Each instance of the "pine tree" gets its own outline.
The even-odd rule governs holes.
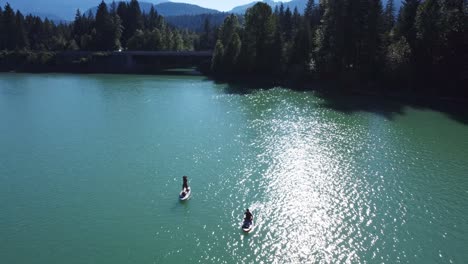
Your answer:
[[[435,79],[434,77],[438,75],[438,71],[437,67],[443,55],[442,50],[445,43],[444,31],[442,27],[443,22],[441,6],[439,5],[439,1],[435,0],[426,0],[420,4],[418,9],[415,21],[417,48],[415,52],[416,58],[416,68],[421,76],[430,76],[431,78],[424,77],[421,79]]]
[[[292,28],[293,28],[292,32],[293,32],[292,36],[294,37],[297,33],[298,32],[301,25],[301,21],[302,19],[300,14],[297,8],[295,6],[292,18]]]
[[[98,7],[96,15],[95,30],[96,28],[96,48],[99,50],[115,50],[120,48],[120,43],[119,39],[121,34],[121,25],[119,16],[112,17],[108,11],[107,6],[103,0]]]
[[[0,50],[1,50],[5,49],[6,41],[5,31],[4,20],[3,9],[0,5]]]
[[[316,4],[314,0],[308,0],[305,11],[304,15],[304,19],[311,25],[309,25],[312,31],[314,31],[319,24],[320,22],[321,15],[319,6],[317,5]]]
[[[156,28],[157,28],[158,24],[158,16],[159,16],[153,5],[152,5],[150,10],[148,14],[148,22],[146,26],[146,28],[152,30]]]
[[[3,14],[3,30],[4,48],[8,50],[13,50],[17,47],[16,38],[16,17],[14,12],[9,3],[8,5],[8,2],[5,6]]]
[[[20,11],[16,11],[16,20],[15,24],[16,32],[15,36],[16,38],[16,47],[14,48],[20,49],[24,49],[29,47],[29,43],[26,32],[24,24],[24,18]]]
[[[442,26],[442,18],[441,7],[439,4],[438,0],[424,0],[419,7],[417,12],[416,21],[415,19],[416,36],[419,43],[419,47],[423,49],[425,54],[424,57],[428,58],[433,56],[437,57],[439,51],[438,49],[441,44],[443,40],[440,38],[443,33]]]
[[[315,47],[316,45],[316,57],[317,67],[324,76],[335,75],[341,71],[343,67],[344,47],[344,36],[345,28],[342,14],[344,13],[344,6],[342,1],[338,0],[321,1],[321,8],[323,11],[322,24],[316,29]]]
[[[142,30],[143,28],[143,20],[141,11],[140,6],[137,0],[131,0],[127,7],[127,9],[125,13],[125,18],[123,26],[124,27],[122,44],[123,43],[125,46],[125,41],[131,37],[135,34],[136,30]]]
[[[293,28],[292,13],[289,7],[287,7],[282,21],[282,27],[284,34],[285,41],[289,42],[290,41],[292,40],[293,34]]]
[[[420,0],[404,0],[402,8],[401,6],[400,12],[398,18],[396,29],[396,34],[397,38],[404,37],[407,41],[413,51],[415,49],[416,39],[416,34],[415,21],[418,8],[419,4],[420,4]]]
[[[384,29],[387,33],[388,35],[393,28],[395,24],[395,9],[394,0],[387,0],[387,2],[383,16],[384,24]]]
[[[272,68],[270,55],[273,47],[274,25],[274,20],[272,15],[272,11],[270,6],[261,2],[259,2],[252,7],[248,9],[245,16],[245,43],[247,44],[242,46],[247,49],[242,49],[244,56],[250,56],[253,61],[253,70],[251,65],[243,65],[244,69],[248,69],[263,74],[271,73]],[[244,40],[241,42],[244,44]]]
[[[315,0],[308,0],[304,12],[305,17],[309,18],[313,17],[315,8]]]
[[[239,24],[237,16],[233,14],[232,14],[226,18],[223,24],[220,28],[219,33],[219,38],[225,47],[226,47],[231,40],[233,34],[237,32],[239,28]]]
[[[218,73],[216,74],[222,73],[224,69],[223,70],[224,51],[224,47],[220,39],[216,43],[216,44],[213,55],[211,69],[213,73]]]
[[[75,19],[73,23],[73,27],[72,31],[73,39],[78,43],[81,38],[82,35],[88,32],[86,31],[88,30],[84,22],[84,18],[81,13],[79,9],[76,12]]]
[[[203,31],[200,37],[200,49],[203,50],[208,50],[212,48],[213,46],[214,38],[213,33],[214,35],[210,20],[207,16],[204,20],[203,27]]]

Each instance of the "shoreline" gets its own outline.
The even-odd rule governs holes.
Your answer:
[[[468,97],[461,95],[449,94],[457,89],[453,88],[448,93],[440,95],[426,94],[420,91],[424,84],[411,85],[409,81],[403,84],[389,84],[382,80],[345,80],[338,77],[334,79],[322,79],[300,78],[293,76],[283,76],[274,78],[270,75],[241,75],[235,74],[215,75],[210,72],[209,61],[205,58],[194,62],[190,61],[192,67],[164,67],[170,64],[174,64],[174,58],[177,64],[177,57],[170,57],[164,59],[151,57],[154,54],[164,54],[165,52],[48,52],[23,51],[0,51],[0,72],[7,73],[29,73],[34,74],[57,73],[82,74],[120,74],[153,75],[196,76],[203,76],[219,84],[226,84],[232,86],[233,90],[243,93],[258,89],[269,89],[280,86],[289,89],[300,91],[315,91],[322,97],[335,99],[340,97],[359,96],[382,99],[389,99],[401,102],[450,103],[467,104],[463,107],[468,108]],[[128,61],[128,54],[139,54],[136,61]],[[182,52],[174,54],[185,54]]]

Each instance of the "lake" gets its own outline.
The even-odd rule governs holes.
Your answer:
[[[407,107],[390,116],[377,111],[339,111],[315,93],[294,91],[280,88],[247,92],[197,76],[166,76],[31,74],[0,73],[0,263],[382,263],[467,263],[468,257],[468,126],[443,113]],[[244,235],[240,227],[246,207],[254,214],[256,225],[253,232]],[[188,175],[192,198],[184,203],[178,200],[183,175]]]

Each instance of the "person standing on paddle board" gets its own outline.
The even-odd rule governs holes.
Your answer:
[[[182,189],[186,192],[188,192],[188,187],[189,189],[188,182],[188,178],[187,176],[183,176],[183,187]]]
[[[246,208],[245,217],[244,219],[250,222],[252,222],[253,218],[253,216],[251,212],[250,212],[248,208],[247,210]]]

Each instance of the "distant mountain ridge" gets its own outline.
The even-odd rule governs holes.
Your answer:
[[[184,3],[180,3],[164,1],[164,2],[154,5],[152,3],[139,1],[140,8],[143,13],[147,13],[150,11],[152,6],[154,6],[156,10],[160,15],[165,16],[173,16],[190,15],[211,14],[222,13],[219,11],[214,9],[210,9],[206,8],[196,5]],[[96,13],[98,7],[96,6],[87,10],[86,13],[92,12],[92,15]],[[120,2],[119,0],[115,2]]]
[[[305,10],[308,0],[294,0],[286,2],[284,2],[278,1],[278,2],[271,0],[257,0],[259,1],[254,1],[248,4],[243,5],[235,7],[231,10],[228,12],[238,14],[244,14],[247,10],[249,8],[255,5],[256,3],[261,2],[265,3],[271,6],[273,10],[276,6],[283,4],[283,5],[285,9],[289,7],[292,12],[297,6],[298,11],[301,13]],[[396,1],[395,2],[395,10],[397,13],[401,5],[402,0],[398,0]],[[384,8],[387,1],[388,0],[382,0],[382,1]],[[316,4],[318,4],[319,0],[315,0]]]
[[[277,6],[283,5],[285,9],[289,7],[291,11],[295,9],[297,7],[298,11],[302,13],[305,9],[308,0],[294,0],[287,2],[277,2],[270,0],[266,0],[262,1],[255,1],[245,5],[239,6],[234,8],[229,12],[237,14],[242,14],[246,12],[248,8],[249,8],[255,5],[256,3],[261,2],[265,3],[269,5],[274,9]]]
[[[92,11],[94,14],[101,0],[46,0],[37,1],[15,0],[0,0],[0,6],[4,6],[8,1],[15,10],[19,10],[23,13],[37,15],[42,18],[48,18],[53,21],[58,22],[71,21],[73,20],[77,9],[86,12]],[[147,0],[139,2],[143,12],[149,12],[150,8],[154,5],[157,11],[162,15],[166,17],[173,16],[196,15],[207,14],[218,14],[223,12],[213,9],[207,8],[192,4],[171,2],[167,0]],[[248,4],[235,7],[226,13],[232,13],[241,15],[245,13],[247,9],[259,2],[263,2],[271,6],[273,9],[277,6],[281,5],[282,2],[277,2],[270,0],[254,1]],[[293,10],[297,7],[299,12],[303,13],[308,0],[294,0],[283,3],[284,7]],[[395,11],[398,12],[402,0],[397,0],[395,3]],[[109,6],[113,0],[104,0]],[[388,0],[382,0],[384,7]],[[117,0],[114,2],[121,2]],[[320,2],[316,0],[316,3]]]
[[[221,13],[220,11],[213,9],[206,8],[196,5],[184,3],[166,2],[167,3],[163,3],[155,5],[155,7],[159,14],[163,15],[164,16],[172,16],[189,15],[212,14]]]

